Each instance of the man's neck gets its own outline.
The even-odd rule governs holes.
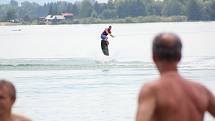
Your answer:
[[[163,63],[159,63],[157,64],[160,74],[162,75],[169,72],[173,72],[177,73],[178,72],[177,67],[177,63],[161,62]]]
[[[0,114],[0,121],[12,121],[11,113],[6,113],[4,114]]]

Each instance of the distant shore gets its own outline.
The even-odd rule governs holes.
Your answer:
[[[106,24],[123,23],[148,23],[165,22],[196,22],[194,21],[188,21],[187,17],[185,16],[172,16],[168,17],[156,16],[147,16],[143,17],[142,16],[138,17],[128,17],[121,19],[122,18],[112,19],[105,19],[89,17],[88,18],[76,19],[61,21],[59,23],[55,24],[48,24],[51,25],[55,25],[72,24]],[[25,25],[42,25],[34,21],[32,22],[13,23],[11,22],[0,22],[0,26],[8,26]]]

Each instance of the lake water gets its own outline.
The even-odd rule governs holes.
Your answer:
[[[185,78],[193,79],[209,88],[215,94],[215,22],[186,22],[184,23],[155,23],[133,24],[112,24],[115,38],[109,38],[110,42],[110,57],[103,57],[100,47],[100,34],[107,25],[103,24],[97,25],[55,25],[51,26],[47,25],[37,26],[0,26],[0,41],[1,45],[0,52],[0,78],[5,78],[10,80],[16,85],[18,92],[18,98],[13,111],[26,115],[36,121],[102,121],[134,121],[135,119],[137,97],[139,90],[144,83],[159,77],[157,70],[151,60],[151,45],[153,37],[160,32],[173,32],[177,34],[182,38],[184,46],[183,51],[183,59],[180,65],[180,71]],[[214,119],[209,115],[207,115],[205,121],[211,121]]]

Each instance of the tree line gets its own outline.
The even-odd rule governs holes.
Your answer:
[[[162,17],[181,16],[186,16],[188,20],[193,21],[210,21],[215,20],[215,0],[110,0],[106,3],[100,3],[96,1],[90,0],[85,0],[78,2],[73,3],[64,1],[55,2],[47,3],[43,5],[36,3],[27,1],[19,3],[15,0],[11,0],[9,4],[4,4],[0,5],[0,21],[17,20],[27,21],[31,22],[42,16],[52,15],[56,15],[65,12],[73,13],[75,19],[92,18],[97,18],[106,20],[107,19],[122,19],[128,17],[133,17],[158,16]]]

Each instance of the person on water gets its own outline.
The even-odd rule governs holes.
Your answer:
[[[102,42],[103,41],[107,41],[108,43],[107,39],[108,41],[108,37],[106,36],[111,35],[109,36],[114,37],[111,32],[112,26],[110,26],[104,30],[101,35]]]
[[[102,38],[101,45],[102,51],[104,55],[109,56],[109,55],[108,44],[109,46],[108,37],[106,36],[111,35],[109,36],[114,37],[111,33],[112,26],[110,26],[104,30],[101,35],[101,40]]]

